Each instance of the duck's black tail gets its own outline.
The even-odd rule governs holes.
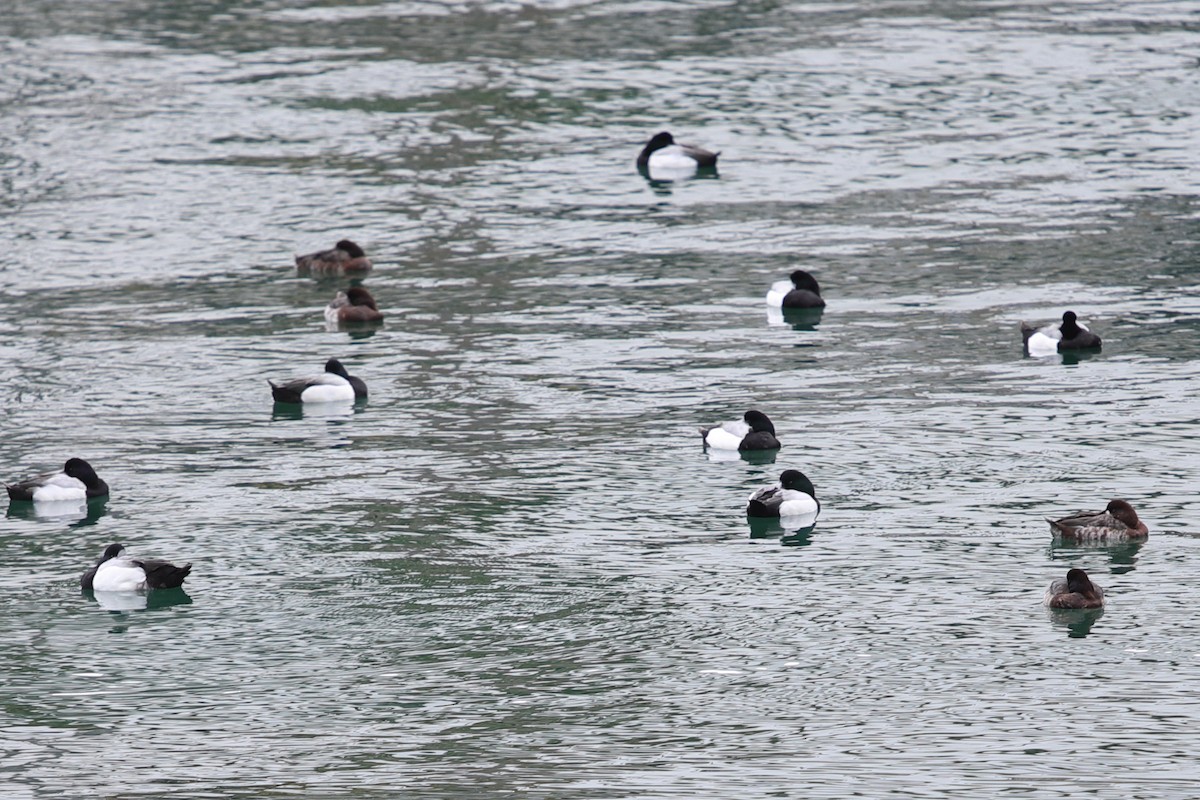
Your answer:
[[[167,562],[149,560],[134,562],[143,568],[146,575],[146,588],[153,589],[178,588],[191,571],[191,563],[180,566],[176,566]]]

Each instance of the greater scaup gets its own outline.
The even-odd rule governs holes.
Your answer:
[[[326,362],[324,374],[292,380],[282,384],[277,384],[269,380],[274,400],[279,403],[317,403],[350,401],[367,398],[367,387],[361,379],[349,375],[343,365],[334,357]]]
[[[788,280],[774,282],[767,294],[766,301],[769,306],[783,308],[803,309],[824,308],[826,304],[820,294],[820,288],[814,277],[805,270],[794,270]]]
[[[10,499],[16,501],[46,502],[51,503],[67,501],[83,501],[109,495],[109,487],[96,473],[89,463],[79,458],[70,458],[65,463],[63,470],[58,473],[48,473],[6,486]]]
[[[1057,520],[1047,520],[1053,532],[1066,539],[1081,541],[1120,540],[1144,538],[1148,536],[1148,528],[1139,518],[1136,512],[1128,502],[1118,499],[1112,499],[1107,505],[1105,510],[1100,512],[1082,511]]]
[[[815,489],[811,481],[800,470],[786,470],[781,473],[779,485],[758,489],[750,496],[746,512],[749,517],[812,517],[806,524],[810,525],[815,522],[820,510],[820,504],[815,495]]]
[[[125,549],[123,545],[115,543],[107,547],[96,566],[86,571],[81,577],[81,586],[84,591],[107,592],[128,592],[179,587],[191,571],[191,564],[176,566],[164,561],[128,558],[122,555]]]
[[[367,272],[372,268],[372,264],[361,247],[352,241],[344,239],[337,242],[332,249],[294,257],[298,271],[329,274],[336,274],[349,272],[356,273]]]
[[[636,162],[638,170],[653,177],[656,172],[673,173],[693,172],[699,169],[715,169],[719,154],[693,145],[677,144],[669,132],[663,131],[653,136],[640,152]]]
[[[1052,355],[1061,351],[1096,349],[1101,348],[1102,344],[1100,337],[1078,322],[1076,314],[1072,311],[1067,311],[1063,314],[1061,326],[1052,324],[1039,329],[1022,322],[1020,328],[1027,352],[1032,356]]]
[[[750,410],[744,413],[743,420],[727,422],[715,427],[700,429],[705,446],[718,449],[743,451],[752,450],[769,450],[778,449],[782,446],[777,438],[773,423],[762,411]]]
[[[365,287],[351,287],[344,292],[340,290],[324,311],[325,319],[332,324],[340,322],[371,322],[383,320],[384,315],[378,310],[375,299]]]
[[[1051,608],[1070,609],[1084,609],[1099,608],[1104,605],[1104,590],[1089,579],[1084,569],[1074,568],[1069,570],[1065,579],[1055,579],[1045,593],[1043,603]]]

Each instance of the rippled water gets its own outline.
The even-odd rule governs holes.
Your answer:
[[[46,518],[15,506],[1,522],[0,796],[707,797],[1192,797],[1196,780],[1200,642],[1191,607],[1197,559],[1200,325],[1197,2],[1115,4],[656,2],[450,3],[33,3],[0,12],[0,357],[5,425],[0,460],[8,481],[85,456],[114,489],[91,513]],[[140,554],[194,562],[184,593],[151,596],[148,609],[110,611],[78,593],[78,574],[115,540]],[[326,331],[320,309],[347,281],[296,276],[290,257],[348,236],[363,244],[377,264],[367,283],[389,317],[380,329]],[[1144,546],[1054,546],[1043,517],[1099,505],[1127,496],[1152,530]],[[298,412],[272,407],[266,380],[312,373],[334,355],[372,387],[365,406]],[[811,533],[746,522],[745,496],[792,466],[814,479],[824,512]],[[708,460],[695,430],[753,407],[771,414],[785,447],[772,462]],[[649,183],[632,168],[640,144],[659,128],[722,152],[719,177]],[[1017,323],[1053,321],[1070,307],[1105,339],[1104,352],[1086,357],[1024,358]],[[830,305],[817,323],[772,324],[762,301],[767,287],[800,264],[818,276]],[[1102,614],[1051,613],[1039,606],[1044,587],[1071,566],[1084,566],[1110,593]]]

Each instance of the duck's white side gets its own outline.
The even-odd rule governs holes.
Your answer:
[[[1030,356],[1039,357],[1059,354],[1058,345],[1063,337],[1059,324],[1050,324],[1040,329],[1030,336],[1026,342],[1026,346]],[[1090,330],[1084,325],[1077,322],[1078,327],[1084,331]]]
[[[309,380],[310,384],[301,394],[301,402],[306,403],[318,403],[355,401],[355,392],[349,381],[342,377],[331,373],[324,373]]]
[[[777,308],[781,308],[785,297],[795,288],[790,279],[785,279],[773,283],[766,296],[766,302],[769,307]]]
[[[129,559],[122,557],[108,559],[98,566],[92,582],[93,591],[102,592],[131,592],[140,591],[146,588],[146,575],[144,570]]]
[[[804,492],[791,489],[781,489],[783,501],[780,507],[780,517],[812,517],[814,522],[819,510],[819,506],[815,498]]]
[[[70,501],[77,501],[82,502],[87,500],[87,487],[82,481],[64,473],[58,473],[50,477],[39,487],[33,491],[33,502],[38,503],[58,503]]]
[[[705,443],[711,448],[722,450],[738,450],[744,437],[751,431],[751,426],[742,420],[722,423],[720,427],[716,427],[709,430],[705,437]]]

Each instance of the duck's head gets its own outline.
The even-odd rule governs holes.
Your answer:
[[[1139,525],[1139,519],[1137,513],[1129,503],[1120,499],[1113,499],[1107,504],[1106,509],[1107,512],[1124,523],[1131,528],[1137,528]]]
[[[1081,329],[1077,321],[1077,315],[1072,311],[1066,311],[1063,315],[1060,330],[1065,339],[1071,339],[1078,335]]]
[[[108,546],[103,553],[102,557],[98,563],[103,563],[109,560],[119,557],[124,550],[125,549],[123,545],[118,543],[113,543]]]
[[[1083,569],[1073,568],[1068,571],[1066,580],[1067,584],[1067,590],[1072,593],[1087,594],[1094,593],[1094,587],[1087,574]]]
[[[649,141],[645,148],[645,152],[649,153],[675,144],[673,137],[669,132],[664,131],[654,135]]]
[[[799,491],[809,495],[815,498],[815,488],[810,480],[800,470],[789,469],[780,474],[780,484],[783,489],[787,489]]]
[[[335,374],[347,379],[349,379],[349,374],[337,358],[330,358],[325,365],[325,372]]]
[[[744,415],[743,419],[750,427],[753,432],[768,432],[774,436],[776,432],[772,422],[763,412],[756,410],[749,410]]]
[[[794,287],[798,289],[810,291],[820,296],[820,289],[818,284],[814,277],[806,271],[802,270],[796,270],[790,274],[790,279]]]
[[[94,470],[89,463],[82,459],[78,458],[70,458],[65,463],[63,471],[66,475],[76,478],[87,483],[89,478],[94,480],[97,476]]]
[[[348,289],[345,294],[351,306],[365,306],[377,310],[376,302],[370,292],[366,289],[362,287],[353,287]]]
[[[361,258],[365,256],[365,251],[357,244],[350,240],[343,239],[337,242],[335,248],[343,251],[353,258]]]

